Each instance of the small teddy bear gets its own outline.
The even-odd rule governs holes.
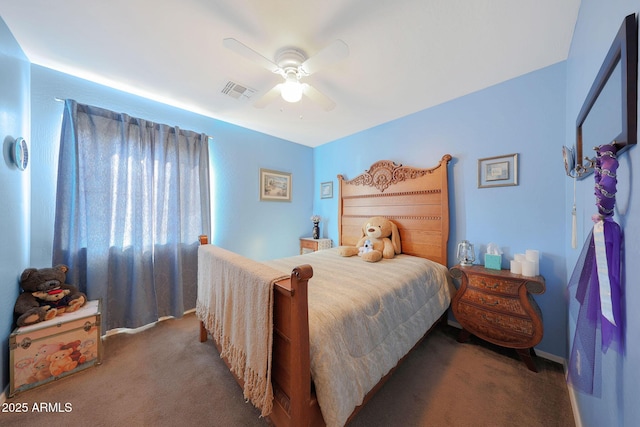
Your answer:
[[[16,388],[20,387],[25,384],[29,384],[29,378],[32,372],[33,358],[31,357],[21,359],[14,364],[14,383]]]
[[[61,343],[49,343],[45,344],[41,344],[38,349],[33,358],[32,371],[31,376],[27,379],[29,384],[40,382],[52,376],[50,369],[50,361],[47,359],[50,355],[55,353],[60,350],[63,344]]]
[[[86,303],[88,297],[73,286],[65,283],[68,266],[60,264],[50,268],[26,268],[20,276],[20,285],[23,291],[17,298],[14,308],[17,326],[25,326],[54,318],[57,314],[76,311]]]
[[[30,384],[39,382],[47,379],[52,376],[52,375],[49,369],[50,365],[49,361],[45,359],[41,359],[33,364],[32,373],[27,382]]]
[[[82,363],[98,358],[98,347],[95,339],[91,338],[82,342],[79,349],[82,355],[81,357]]]
[[[57,315],[64,313],[66,309],[70,302],[69,294],[72,292],[68,289],[57,289],[49,291],[40,291],[32,292],[32,294],[37,300],[45,302],[49,306],[55,308],[57,311]]]
[[[85,363],[85,361],[80,351],[81,341],[79,340],[75,340],[61,346],[61,350],[71,349],[72,351],[70,355],[69,355],[71,359],[79,364]]]
[[[64,372],[71,371],[77,367],[78,363],[71,358],[71,354],[73,353],[73,349],[69,348],[66,349],[62,349],[54,353],[47,356],[47,359],[50,363],[49,369],[52,375],[55,376],[59,375]]]
[[[373,245],[369,239],[365,240],[365,241],[363,246],[358,248],[359,249],[358,256],[362,256],[362,255],[372,251],[373,249]]]

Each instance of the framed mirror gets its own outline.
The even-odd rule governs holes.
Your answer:
[[[594,160],[592,151],[595,147],[615,141],[619,148],[618,153],[637,143],[637,92],[638,58],[638,33],[636,15],[632,14],[626,17],[611,46],[581,109],[577,119],[575,158],[575,176],[580,179],[588,175],[593,169]]]

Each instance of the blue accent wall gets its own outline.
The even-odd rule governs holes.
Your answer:
[[[600,396],[591,396],[575,391],[579,415],[583,426],[635,426],[640,424],[640,313],[637,306],[640,301],[640,289],[637,279],[640,275],[640,264],[637,260],[640,255],[640,220],[639,175],[640,153],[637,147],[633,147],[619,157],[618,180],[615,219],[621,226],[625,236],[622,274],[624,290],[623,311],[626,324],[626,347],[624,356],[610,349],[603,357],[601,369],[602,392]],[[575,122],[581,107],[611,44],[625,16],[638,12],[640,4],[639,0],[617,0],[604,2],[596,0],[582,0],[578,18],[567,63],[567,80],[566,145],[573,145],[575,141]],[[597,212],[593,190],[594,180],[590,177],[577,183],[578,249],[573,249],[567,244],[565,248],[567,271],[571,274],[583,243],[592,227],[591,215]],[[565,178],[565,199],[569,204],[573,199],[573,182]],[[571,344],[576,326],[576,317],[570,314],[568,321],[569,339]],[[575,302],[571,302],[570,313],[574,312],[577,307]],[[568,219],[565,232],[570,233],[571,227]],[[569,242],[569,233],[564,241]]]
[[[22,137],[29,141],[30,106],[29,102],[30,66],[20,47],[0,17],[0,135],[2,146],[2,157],[0,165],[0,234],[2,241],[0,248],[0,287],[3,296],[0,300],[0,387],[4,388],[9,383],[9,337],[12,329],[14,304],[19,293],[19,277],[23,270],[28,267],[29,259],[30,177],[31,165],[24,171],[20,171],[12,162],[11,149],[16,138]]]
[[[539,349],[561,357],[566,357],[566,331],[564,326],[567,316],[565,292],[567,271],[564,257],[565,221],[569,214],[564,192],[564,175],[559,147],[563,144],[565,133],[565,63],[562,62],[471,94],[316,148],[314,156],[314,169],[317,190],[314,211],[327,219],[323,233],[337,242],[337,199],[319,199],[319,182],[332,181],[337,186],[336,174],[341,174],[350,179],[363,172],[376,160],[387,159],[410,166],[427,167],[435,166],[445,153],[454,156],[450,168],[450,200],[451,230],[449,244],[449,266],[456,264],[455,251],[458,242],[466,238],[475,244],[477,262],[482,260],[487,244],[494,242],[503,249],[503,268],[507,268],[515,253],[524,253],[526,249],[538,249],[541,254],[540,273],[545,276],[547,288],[544,294],[535,297],[543,312],[545,329]],[[518,153],[518,186],[478,189],[478,159]]]

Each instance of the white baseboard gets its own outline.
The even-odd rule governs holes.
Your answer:
[[[455,328],[462,329],[461,325],[455,321],[450,319],[448,319],[447,324],[450,326],[457,327]]]
[[[562,357],[549,353],[545,352],[541,350],[535,349],[535,352],[537,356],[541,357],[554,362],[561,364],[565,369],[565,373],[566,371],[566,359]]]
[[[158,321],[141,326],[137,328],[119,328],[111,329],[106,332],[103,337],[105,338],[115,334],[124,333],[133,334],[141,332],[154,326],[158,323],[170,319],[174,319],[174,316],[165,316],[158,319]],[[184,312],[184,316],[185,315],[195,312],[196,308],[193,308]]]
[[[567,382],[567,386],[571,403],[572,411],[574,418],[574,420],[576,427],[582,427],[581,417],[580,416],[579,407],[577,402],[576,393],[573,387]],[[567,371],[565,367],[565,379],[566,377]]]

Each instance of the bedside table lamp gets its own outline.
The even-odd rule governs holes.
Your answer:
[[[474,264],[475,258],[474,247],[472,243],[471,244],[468,240],[464,240],[458,244],[457,250],[457,254],[456,256],[458,261],[461,266],[469,266]]]

